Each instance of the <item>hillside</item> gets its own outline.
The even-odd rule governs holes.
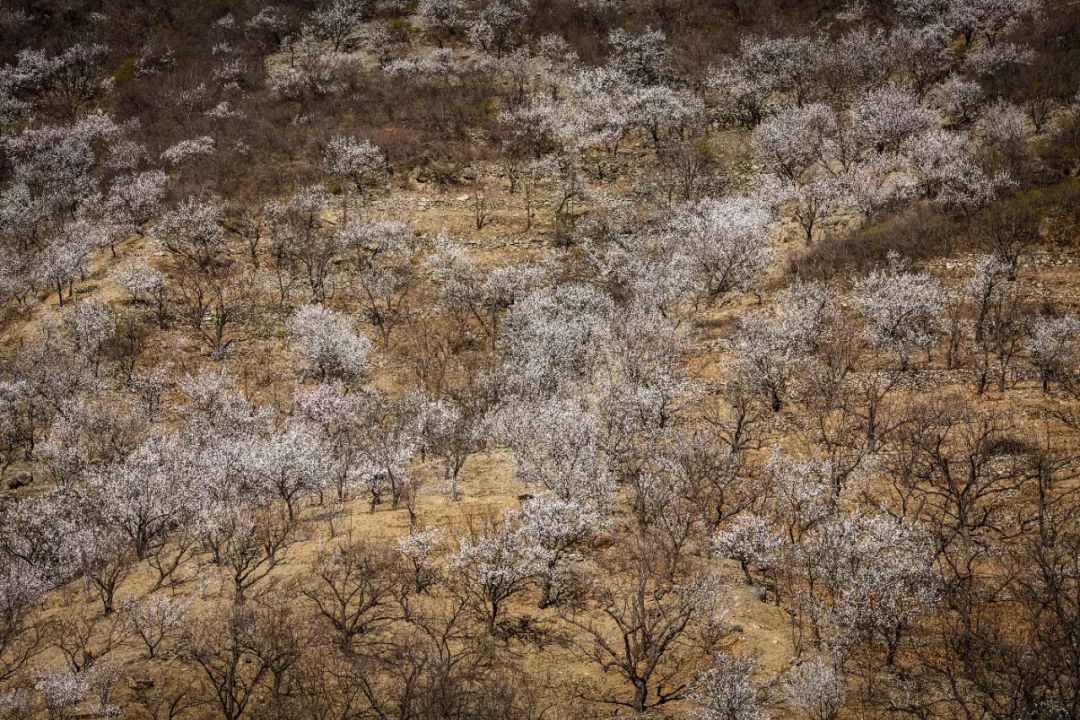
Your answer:
[[[0,720],[586,720],[594,718],[1080,720],[1080,3],[1070,0],[281,0],[15,0],[0,3]]]

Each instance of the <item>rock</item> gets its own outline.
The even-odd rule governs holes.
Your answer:
[[[766,602],[766,587],[758,585],[754,585],[750,587],[750,593],[752,597],[762,602]]]
[[[8,481],[7,485],[9,489],[16,490],[29,485],[33,483],[34,479],[31,473],[25,471],[21,471],[17,473]]]

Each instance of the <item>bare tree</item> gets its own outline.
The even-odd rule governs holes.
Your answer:
[[[677,580],[670,567],[677,559],[662,556],[650,548],[630,547],[626,557],[608,568],[610,580],[595,587],[595,601],[601,612],[600,619],[569,611],[563,618],[584,634],[578,648],[581,654],[607,672],[614,673],[629,686],[626,695],[602,695],[588,698],[605,703],[625,706],[638,714],[683,698],[690,692],[692,680],[686,664],[696,650],[691,642],[698,623],[710,629],[723,626],[722,592],[710,579],[681,576]]]
[[[379,637],[395,621],[401,618],[402,570],[395,555],[390,549],[378,547],[370,543],[347,537],[334,546],[324,550],[316,561],[309,583],[301,591],[317,607],[319,619],[327,625],[335,642],[343,652],[349,653]]]
[[[255,612],[249,606],[233,605],[197,622],[185,644],[185,650],[192,663],[200,669],[209,692],[223,720],[239,720],[246,715],[251,703],[257,696],[262,681],[270,670],[267,660],[259,655],[252,643],[252,634],[255,629]]]

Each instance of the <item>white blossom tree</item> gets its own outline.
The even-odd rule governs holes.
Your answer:
[[[664,79],[671,69],[671,61],[670,52],[666,46],[666,37],[662,31],[649,28],[639,34],[633,34],[619,27],[609,34],[607,40],[612,50],[612,55],[609,61],[613,67],[641,84],[654,84]]]
[[[216,149],[216,140],[211,136],[205,135],[195,138],[185,139],[171,146],[161,153],[161,159],[173,167],[182,165],[193,158],[212,156]]]
[[[512,402],[497,410],[494,420],[495,436],[514,450],[517,476],[525,483],[544,487],[562,500],[576,500],[590,506],[603,509],[609,506],[613,489],[612,480],[600,452],[600,430],[596,416],[583,408],[580,401],[551,399],[533,402],[525,401]]]
[[[322,215],[327,206],[327,192],[321,184],[298,188],[286,202],[268,204],[265,209],[269,222],[271,253],[277,278],[279,300],[284,307],[292,280],[300,273],[305,278],[310,292],[312,303],[323,303],[334,289],[335,268],[345,244],[343,234],[329,231],[324,225]]]
[[[205,272],[212,271],[226,256],[228,251],[223,228],[224,208],[218,201],[204,200],[192,197],[182,202],[174,209],[162,215],[154,227],[154,235],[165,249],[183,262],[189,263],[197,269]]]
[[[167,318],[167,299],[166,280],[164,274],[152,266],[145,258],[135,257],[119,265],[111,271],[111,276],[129,292],[133,303],[147,303],[153,306],[159,327],[164,328]]]
[[[41,279],[56,290],[58,298],[58,305],[64,305],[64,287],[67,286],[69,299],[73,294],[73,283],[78,277],[82,276],[87,267],[91,248],[90,236],[84,232],[85,228],[79,223],[73,223],[64,227],[61,233],[50,242],[44,251],[39,269]]]
[[[194,501],[188,479],[178,472],[182,467],[172,445],[159,437],[152,441],[143,443],[131,454],[117,462],[102,468],[90,476],[88,483],[95,512],[105,524],[116,529],[126,537],[137,558],[141,560],[157,550],[166,540],[172,529],[191,517]]]
[[[945,114],[955,121],[965,122],[971,119],[974,110],[982,99],[984,94],[982,86],[976,81],[953,72],[935,87],[933,93]]]
[[[327,144],[324,154],[324,167],[328,172],[346,179],[351,183],[355,192],[364,200],[368,191],[381,185],[387,175],[388,165],[385,153],[368,140],[343,136],[334,136]],[[342,226],[348,224],[348,204],[346,193],[342,202]]]
[[[812,38],[784,37],[775,38],[747,35],[740,38],[739,53],[710,72],[707,83],[718,95],[718,108],[723,119],[753,127],[783,104],[793,101],[800,106],[809,99],[813,78],[822,61],[822,54],[818,45]]]
[[[310,17],[311,29],[315,36],[329,43],[333,52],[348,52],[356,46],[358,26],[365,17],[366,3],[358,0],[329,0],[313,11]]]
[[[127,232],[142,234],[144,225],[155,215],[165,195],[167,180],[167,176],[161,170],[152,170],[118,177],[112,184],[104,205],[104,211],[109,222]]]
[[[889,87],[883,87],[869,91],[850,111],[852,125],[855,129],[857,139],[862,147],[876,152],[897,151],[905,140],[926,131],[937,124],[935,113],[922,105],[912,93]]]
[[[713,545],[718,555],[735,560],[739,563],[747,583],[753,584],[754,578],[750,568],[755,567],[767,572],[775,568],[784,545],[784,539],[767,520],[755,514],[745,513],[739,515],[725,528],[716,533],[713,539]]]
[[[96,298],[90,298],[67,308],[62,318],[72,338],[76,351],[84,356],[94,370],[95,376],[98,372],[103,347],[114,335],[116,327],[116,316],[108,306]]]
[[[1056,318],[1041,318],[1036,321],[1026,347],[1033,363],[1039,371],[1043,392],[1048,392],[1050,381],[1055,380],[1067,387],[1074,381],[1077,369],[1080,364],[1080,320],[1074,316],[1069,315]]]
[[[542,552],[537,561],[537,577],[541,588],[540,609],[559,602],[562,596],[571,589],[573,579],[578,570],[575,566],[583,560],[584,544],[591,538],[595,537],[604,529],[605,520],[597,511],[575,500],[566,500],[543,493],[526,501],[522,506],[521,517],[524,534],[539,546]]]
[[[67,669],[42,672],[35,681],[34,687],[41,695],[51,720],[73,720],[77,715],[77,709],[89,695],[87,680],[83,673],[78,673]]]
[[[969,216],[986,207],[1003,190],[1013,183],[1006,172],[990,173],[982,169],[975,161],[969,140],[964,134],[940,129],[933,129],[905,140],[902,150],[921,181],[924,193],[931,199],[947,208]]]
[[[373,420],[364,439],[358,463],[350,471],[350,482],[370,495],[370,510],[372,513],[388,494],[392,510],[398,510],[403,503],[409,514],[410,526],[416,526],[415,495],[423,477],[412,470],[413,457],[419,452],[421,439],[418,435],[415,423],[402,406],[385,402],[373,415]]]
[[[671,220],[667,241],[672,244],[676,252],[685,255],[692,265],[695,276],[700,286],[700,295],[709,302],[714,302],[734,290],[753,291],[761,274],[771,261],[773,254],[769,246],[769,231],[773,218],[769,208],[760,201],[748,198],[729,197],[718,200],[707,199],[680,208]]]
[[[463,466],[470,455],[483,446],[487,434],[486,419],[463,404],[448,398],[434,401],[422,400],[416,413],[417,433],[426,451],[438,457],[442,464],[442,479],[444,490],[452,500],[460,499],[460,477]]]
[[[40,652],[44,650],[45,628],[33,620],[32,613],[44,599],[48,585],[41,572],[23,559],[5,553],[0,554],[0,680],[8,681]]]
[[[433,561],[433,557],[443,538],[442,532],[435,529],[423,529],[413,528],[408,535],[402,536],[394,548],[407,559],[412,569],[414,590],[418,593],[424,593],[431,586],[437,577],[439,571]]]
[[[741,332],[733,342],[737,359],[735,369],[750,385],[760,388],[768,399],[768,404],[775,413],[780,410],[788,395],[790,383],[797,370],[815,350],[835,329],[836,307],[830,292],[820,284],[799,282],[780,295],[770,308],[759,310],[748,315],[741,321]]]
[[[806,713],[811,720],[836,720],[846,703],[847,697],[846,682],[842,672],[838,670],[830,663],[818,658],[810,658],[801,661],[790,671],[784,685],[784,693],[788,704]]]
[[[417,14],[427,20],[436,31],[436,38],[440,48],[441,48],[446,37],[461,29],[465,24],[467,11],[461,0],[420,0],[417,6]]]
[[[927,351],[940,332],[947,302],[945,292],[929,274],[909,272],[899,255],[890,255],[888,269],[876,271],[857,282],[855,288],[855,302],[866,321],[866,338],[869,343],[891,355],[903,370],[907,369],[911,359],[916,353]]]
[[[807,105],[791,107],[765,120],[755,128],[753,135],[754,146],[757,158],[764,168],[786,182],[798,187],[807,171],[826,157],[829,138],[836,133],[838,119],[833,109],[822,103],[812,103]]]
[[[814,238],[815,232],[822,222],[842,209],[845,199],[843,184],[836,178],[830,175],[825,175],[795,187],[785,188],[779,193],[778,200],[788,206],[791,214],[803,231],[806,244],[811,244]]]
[[[476,48],[484,52],[502,56],[513,44],[514,31],[525,18],[525,14],[513,4],[495,0],[481,8],[470,25],[467,33],[470,43]]]
[[[994,44],[999,36],[1024,19],[1032,16],[1040,11],[1043,3],[1039,0],[1020,0],[1008,3],[993,2],[995,0],[948,0],[939,11],[942,19],[951,29],[963,35],[967,44],[970,46],[976,34],[983,34],[989,44]]]
[[[898,153],[885,152],[872,155],[849,166],[838,178],[840,185],[846,198],[846,204],[852,205],[861,215],[864,224],[870,223],[883,213],[894,208],[917,193],[917,182],[906,172],[907,166],[906,159]]]
[[[480,603],[489,632],[496,633],[503,618],[506,600],[525,591],[537,571],[543,552],[525,531],[518,513],[508,510],[501,519],[488,519],[472,536],[459,538],[459,552],[451,558],[450,567],[464,578],[467,590]]]
[[[298,309],[290,320],[289,326],[293,349],[297,359],[307,367],[307,372],[318,377],[322,382],[329,379],[352,382],[363,376],[367,370],[369,357],[373,349],[372,343],[356,331],[347,316],[321,305],[307,305]]]
[[[766,716],[760,709],[756,691],[749,678],[754,669],[754,664],[750,659],[721,653],[716,655],[711,665],[699,674],[691,699],[695,704],[693,715],[701,720],[763,720]]]
[[[939,597],[940,584],[935,566],[935,548],[931,536],[921,528],[887,516],[856,513],[851,516],[829,518],[809,530],[795,548],[795,564],[802,569],[795,600],[803,605],[815,643],[837,658],[847,657],[856,644],[883,647],[887,666],[894,663],[914,620],[932,611]]]
[[[275,430],[258,439],[253,445],[250,471],[256,478],[256,482],[265,487],[267,494],[280,500],[285,504],[290,521],[297,520],[300,507],[299,503],[304,496],[322,492],[332,482],[333,462],[329,449],[322,439],[299,424],[292,424],[280,430]]]
[[[553,288],[538,288],[518,300],[511,306],[503,323],[504,336],[507,350],[503,371],[510,389],[520,396],[539,399],[573,392],[573,388],[586,385],[592,380],[602,361],[602,353],[610,333],[609,317],[612,309],[610,298],[585,285],[564,285]]]
[[[627,101],[628,112],[639,121],[641,128],[651,137],[655,149],[660,150],[662,142],[662,134],[665,130],[674,135],[684,135],[691,128],[701,125],[704,119],[704,106],[697,98],[679,93],[665,86],[659,85],[652,85],[635,89]]]

